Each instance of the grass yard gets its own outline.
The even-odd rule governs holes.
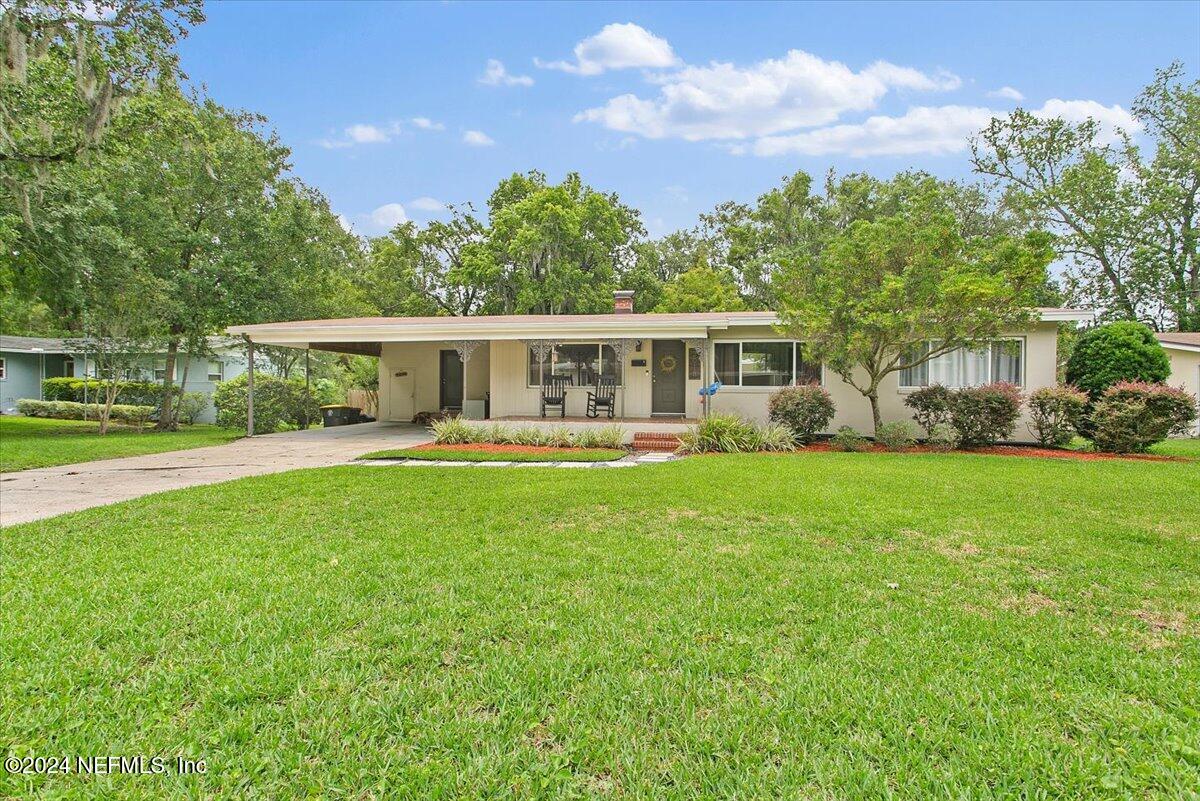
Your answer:
[[[137,431],[125,428],[112,428],[103,438],[97,434],[98,424],[91,422],[8,416],[0,416],[0,473],[104,459],[180,450],[227,443],[237,438],[239,433],[205,424],[185,427],[176,432]]]
[[[1174,439],[1165,441],[1151,447],[1150,452],[1154,454],[1189,457],[1191,458],[1200,459],[1200,438],[1192,438],[1188,439]]]
[[[408,459],[442,461],[485,462],[592,462],[617,460],[627,455],[625,450],[590,448],[512,447],[464,446],[440,446],[432,445],[405,449],[377,451],[357,457],[362,460],[381,459]]]
[[[204,776],[17,777],[0,771],[0,797],[477,797],[780,798],[887,797],[1185,798],[1200,788],[1200,469],[1193,463],[1042,460],[985,455],[802,454],[704,457],[617,471],[472,471],[353,466],[286,473],[169,493],[4,530],[0,577],[0,745],[14,755],[187,755],[208,760]]]

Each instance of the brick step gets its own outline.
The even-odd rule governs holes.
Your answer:
[[[633,440],[633,450],[641,451],[673,452],[679,447],[680,441],[676,434],[651,432],[635,432]]]

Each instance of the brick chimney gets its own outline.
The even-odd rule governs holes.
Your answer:
[[[614,312],[618,314],[628,314],[633,312],[633,300],[635,292],[631,290],[616,290],[614,293]]]

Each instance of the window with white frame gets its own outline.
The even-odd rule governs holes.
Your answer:
[[[976,386],[1002,380],[1019,386],[1024,386],[1024,338],[1012,338],[998,341],[975,348],[963,347],[938,355],[919,365],[902,370],[900,374],[900,387],[905,388],[915,388],[938,385],[954,388]],[[919,356],[929,352],[931,344],[926,342],[919,352]]]
[[[600,377],[614,379],[617,385],[622,385],[623,374],[622,367],[613,348],[609,345],[594,342],[590,343],[567,343],[556,345],[539,364],[537,354],[532,348],[528,348],[528,386],[539,386],[543,376],[563,376],[568,378],[573,386],[594,386]]]
[[[207,380],[214,383],[219,382],[224,380],[224,365],[222,361],[216,360],[208,360],[207,376]]]
[[[166,359],[155,359],[153,365],[153,377],[155,381],[160,381],[164,380],[166,373]],[[172,380],[174,380],[175,376],[172,376]]]
[[[785,340],[769,341],[714,342],[714,366],[717,379],[725,386],[772,387],[821,382],[822,374],[820,363],[809,357],[803,343]]]
[[[7,378],[6,367],[6,359],[0,356],[0,380],[4,380]]]

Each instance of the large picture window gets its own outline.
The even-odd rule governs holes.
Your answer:
[[[904,388],[918,388],[937,384],[952,388],[977,386],[995,381],[1005,381],[1023,387],[1023,339],[1008,339],[975,348],[959,348],[931,359],[919,365],[902,370],[900,374],[900,386]],[[927,342],[919,353],[928,353],[930,346]]]
[[[714,347],[714,366],[717,379],[725,386],[772,387],[821,382],[821,365],[807,356],[803,343],[783,340],[756,342],[715,342]]]
[[[539,364],[537,354],[531,347],[528,351],[528,386],[539,386],[542,376],[563,376],[568,378],[573,386],[594,386],[600,377],[615,379],[617,386],[622,385],[623,372],[612,346],[599,343],[566,343],[555,346]]]

